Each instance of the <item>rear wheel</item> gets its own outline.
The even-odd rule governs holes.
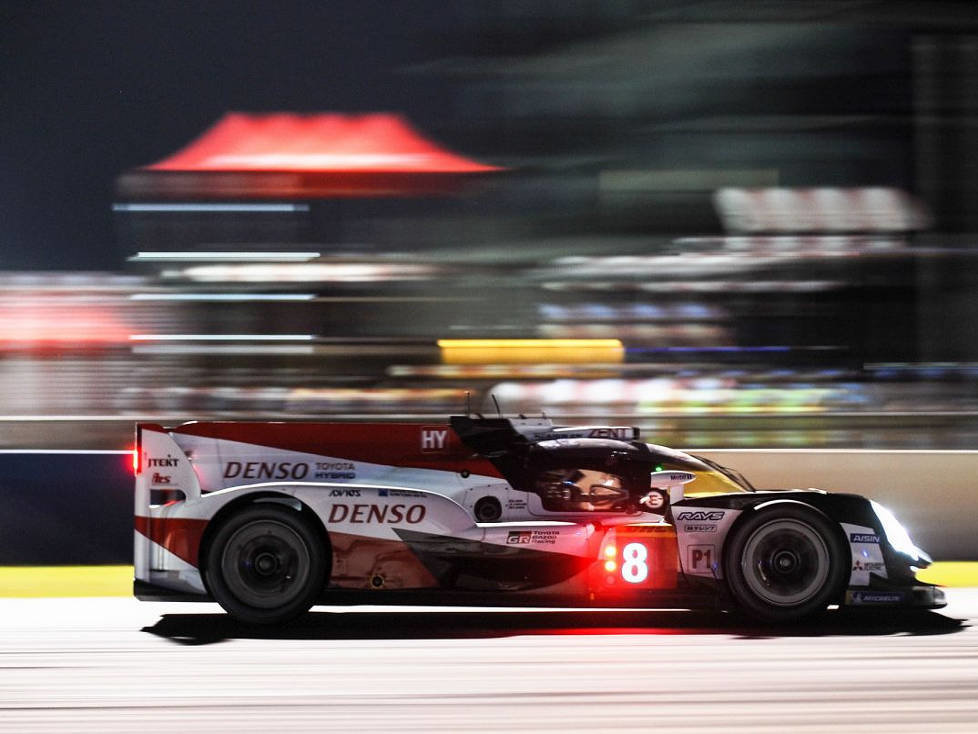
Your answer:
[[[847,551],[839,534],[831,522],[815,510],[795,505],[777,505],[758,512],[737,528],[725,551],[725,572],[731,594],[741,609],[756,618],[771,622],[793,622],[818,614],[839,597],[844,589],[849,568]]]
[[[206,576],[211,593],[226,611],[239,620],[254,624],[274,624],[288,621],[304,613],[314,604],[325,585],[327,576],[327,555],[324,544],[312,523],[297,511],[271,503],[260,503],[238,512],[221,525],[209,546],[206,559]]]

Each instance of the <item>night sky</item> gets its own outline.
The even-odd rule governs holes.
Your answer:
[[[111,213],[114,179],[121,171],[161,159],[193,139],[226,111],[402,111],[423,129],[426,117],[437,113],[437,90],[426,89],[423,77],[403,73],[406,66],[444,55],[451,50],[425,28],[443,4],[427,1],[404,3],[381,0],[300,3],[190,2],[0,2],[0,270],[118,270],[122,265]]]

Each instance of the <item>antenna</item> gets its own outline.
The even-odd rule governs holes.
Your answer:
[[[466,402],[466,417],[471,417],[471,408],[470,404],[471,394],[468,390],[465,392]]]
[[[495,395],[491,393],[491,397],[496,408],[498,417],[501,418],[503,417],[498,401]]]

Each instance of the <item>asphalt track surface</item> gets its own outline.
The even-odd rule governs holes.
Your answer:
[[[832,613],[821,623],[792,628],[757,628],[711,612],[648,612],[331,609],[322,607],[297,623],[272,631],[239,626],[210,604],[149,604],[126,598],[0,599],[0,732],[199,732],[812,732],[817,731],[978,732],[978,589],[949,589],[949,606],[942,611],[895,615],[881,609],[855,616]]]

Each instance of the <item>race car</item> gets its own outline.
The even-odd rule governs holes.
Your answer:
[[[215,600],[234,617],[249,624],[288,622],[318,604],[393,604],[645,608],[714,608],[738,611],[765,622],[792,622],[812,617],[832,605],[937,608],[945,605],[943,590],[914,578],[930,561],[887,508],[858,495],[809,490],[756,490],[740,473],[704,458],[639,440],[639,430],[628,426],[559,426],[545,418],[486,418],[468,415],[437,424],[376,423],[192,422],[170,429],[154,424],[137,424],[134,595],[145,600]]]

